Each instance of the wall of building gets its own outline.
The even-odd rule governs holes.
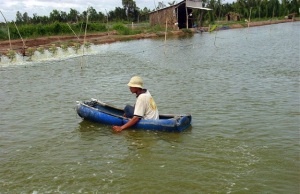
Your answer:
[[[174,6],[172,7],[171,7],[156,11],[151,13],[149,18],[150,22],[151,27],[152,26],[156,25],[165,26],[167,21],[168,28],[177,28],[177,25],[175,25],[177,22],[176,7]]]

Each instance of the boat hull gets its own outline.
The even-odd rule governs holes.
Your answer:
[[[129,121],[129,118],[123,117],[124,113],[122,109],[106,104],[96,100],[85,102],[78,102],[76,108],[77,114],[84,119],[91,121],[108,125],[115,125],[119,126],[123,125]],[[150,120],[142,119],[137,123],[130,128],[161,131],[176,132],[180,132],[190,127],[192,118],[190,114],[186,114],[184,115],[160,115],[160,119],[156,120]]]

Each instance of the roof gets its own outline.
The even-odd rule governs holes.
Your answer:
[[[149,12],[149,14],[152,13],[159,11],[160,11],[171,8],[172,7],[178,7],[182,4],[183,4],[185,0],[183,1],[178,3],[174,5],[171,5],[167,7],[155,10],[156,11]]]
[[[178,7],[183,4],[187,2],[187,7],[191,8],[200,9],[207,10],[211,10],[213,9],[209,8],[202,7],[202,1],[200,0],[198,3],[197,0],[184,0],[174,5],[171,5],[167,7],[153,11],[148,14],[150,14],[155,12],[160,11],[171,8],[172,7]]]
[[[194,8],[197,9],[212,10],[213,9],[203,7],[202,2],[202,0],[186,0],[186,7]]]

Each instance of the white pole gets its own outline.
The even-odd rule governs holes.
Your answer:
[[[10,36],[9,25],[8,27],[7,21],[5,17],[1,11],[0,12],[4,19],[6,23],[8,30],[8,34],[10,46],[11,51],[12,49],[12,48]]]

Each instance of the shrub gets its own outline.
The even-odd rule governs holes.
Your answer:
[[[8,39],[7,30],[4,28],[0,28],[0,40],[7,40]]]
[[[159,25],[154,25],[156,26],[152,26],[149,31],[150,32],[158,32],[165,31],[163,27]]]
[[[112,26],[114,27],[111,27],[119,33],[119,34],[124,35],[129,35],[131,33],[129,28],[120,23],[118,23]]]
[[[192,33],[191,29],[181,29],[184,33],[188,34],[192,34],[193,32]]]

